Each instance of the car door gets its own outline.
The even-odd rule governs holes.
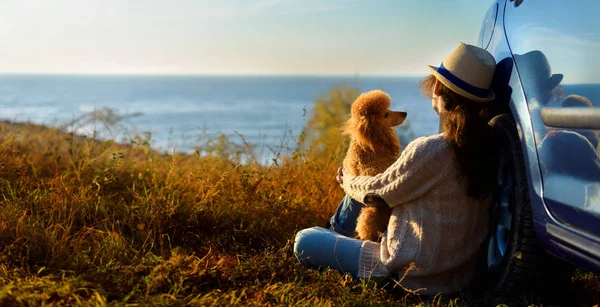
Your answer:
[[[535,148],[530,148],[533,152],[537,152],[542,185],[541,196],[552,217],[565,226],[596,239],[600,237],[600,111],[597,107],[600,103],[600,20],[596,17],[600,9],[600,1],[595,0],[579,1],[549,0],[523,0],[508,2],[504,14],[504,28],[526,100],[534,133]]]

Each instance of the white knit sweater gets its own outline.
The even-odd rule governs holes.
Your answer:
[[[473,276],[478,251],[487,233],[488,211],[492,199],[480,200],[468,196],[458,168],[451,158],[450,152],[442,134],[419,138],[408,144],[399,159],[383,173],[376,176],[351,176],[345,172],[343,178],[343,188],[350,196],[363,203],[366,194],[374,194],[382,197],[393,210],[387,230],[380,243],[365,241],[361,249],[359,277],[367,278],[373,276],[402,276],[407,266],[412,262],[416,265],[417,269],[409,272],[402,282],[403,286],[410,289],[427,288],[419,292],[425,294],[451,293],[465,287]]]

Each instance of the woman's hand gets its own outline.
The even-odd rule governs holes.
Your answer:
[[[343,168],[341,167],[339,167],[337,173],[336,179],[339,184],[342,185],[343,183]]]

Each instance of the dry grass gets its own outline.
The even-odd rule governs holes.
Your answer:
[[[304,151],[277,157],[271,165],[261,165],[250,160],[240,164],[239,152],[231,150],[226,139],[207,154],[164,154],[151,149],[144,137],[136,137],[127,145],[75,136],[57,129],[25,124],[0,123],[0,305],[80,304],[85,305],[125,304],[178,305],[334,305],[464,306],[482,302],[468,296],[422,301],[417,297],[389,293],[365,281],[356,282],[333,271],[319,272],[305,269],[294,259],[292,248],[294,235],[299,229],[326,223],[343,194],[333,177],[341,158]]]
[[[244,165],[237,164],[224,157],[178,154],[170,155],[160,154],[145,145],[124,145],[87,139],[40,126],[1,123],[0,129],[0,246],[2,246],[0,276],[4,288],[0,299],[32,299],[36,301],[135,301],[142,302],[169,301],[190,302],[254,297],[259,304],[273,299],[267,293],[281,291],[290,280],[310,278],[308,273],[290,274],[299,270],[290,253],[290,241],[297,230],[310,225],[323,224],[333,210],[332,206],[342,197],[340,189],[328,174],[334,174],[337,165],[332,161],[326,163],[297,158],[280,159],[271,167],[251,163]]]
[[[322,225],[329,218],[342,194],[333,177],[338,164],[334,159],[311,160],[305,156],[279,157],[270,167],[252,163],[243,165],[232,162],[230,157],[215,155],[160,154],[141,141],[126,145],[83,138],[54,129],[35,125],[0,123],[0,303],[7,304],[78,303],[96,305],[108,303],[191,304],[197,305],[224,304],[327,304],[356,303],[361,300],[383,303],[390,302],[391,297],[384,292],[360,283],[356,284],[334,272],[320,273],[303,269],[293,257],[292,240],[297,230],[313,225]]]

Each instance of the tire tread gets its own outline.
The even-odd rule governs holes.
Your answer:
[[[500,114],[488,122],[494,129],[501,154],[510,160],[511,171],[515,174],[513,193],[515,197],[515,208],[513,208],[513,221],[507,249],[508,256],[505,256],[498,272],[488,273],[488,287],[494,292],[504,294],[516,294],[544,289],[544,285],[552,283],[555,278],[562,278],[557,276],[551,276],[546,268],[550,255],[546,253],[535,232],[529,195],[528,183],[525,171],[525,164],[515,121],[511,114]]]

